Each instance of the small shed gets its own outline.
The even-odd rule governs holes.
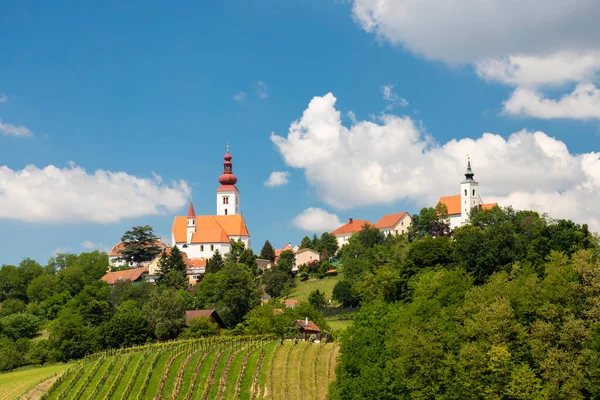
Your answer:
[[[191,320],[197,318],[205,317],[210,319],[214,323],[217,325],[217,334],[219,334],[221,329],[226,327],[224,323],[220,317],[215,310],[187,310],[185,318],[186,318],[186,326],[189,326]]]
[[[111,286],[115,284],[120,281],[128,280],[135,283],[142,281],[148,274],[148,268],[134,268],[120,271],[110,272],[104,275],[101,279],[108,283]]]
[[[311,335],[318,335],[321,331],[319,327],[312,321],[310,321],[307,316],[304,320],[295,320],[293,324],[292,323],[292,328],[298,328],[300,333],[302,334],[304,338]]]

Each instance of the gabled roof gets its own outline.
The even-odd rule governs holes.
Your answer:
[[[296,253],[297,254],[309,251],[310,252],[317,254],[319,254],[319,252],[313,249],[309,248],[301,248],[303,249],[299,249]]]
[[[294,250],[290,243],[287,243],[282,249],[278,249],[274,250],[275,256],[278,257],[279,257],[282,252],[285,251],[290,251],[294,252]]]
[[[461,214],[461,196],[460,194],[458,195],[441,197],[438,203],[439,204],[440,203],[446,205],[448,213],[448,215]]]
[[[242,215],[236,215],[202,216],[195,216],[195,230],[190,243],[230,243],[230,236],[250,236]],[[173,223],[172,230],[176,243],[183,243],[187,241],[187,231],[188,217],[182,216],[176,216]]]
[[[408,215],[407,212],[402,212],[398,213],[385,215],[375,224],[375,227],[379,229],[391,228],[395,226],[399,221],[407,215]]]
[[[189,325],[189,323],[192,319],[204,317],[210,318],[212,317],[217,324],[222,328],[224,328],[225,324],[214,309],[208,310],[187,310],[185,315],[186,321],[186,325]]]
[[[310,332],[320,332],[320,328],[313,322],[309,320],[307,325],[306,320],[295,320],[293,324],[291,325],[294,327],[296,326],[301,328],[302,330]]]
[[[110,285],[112,285],[119,281],[128,280],[134,282],[142,278],[143,278],[144,273],[148,273],[148,269],[144,268],[134,268],[136,269],[122,270],[124,271],[109,272],[102,277],[101,279],[108,283]]]
[[[338,234],[348,233],[352,233],[361,231],[364,225],[367,224],[372,227],[375,226],[367,220],[357,220],[350,218],[348,223],[343,225],[332,232],[331,233],[335,235]]]

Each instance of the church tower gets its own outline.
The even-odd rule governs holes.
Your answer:
[[[192,203],[190,200],[190,202],[187,219],[188,223],[187,224],[187,243],[191,243],[192,238],[194,233],[196,230],[196,217],[194,208]]]
[[[470,157],[468,160],[467,169],[465,173],[465,180],[461,184],[461,222],[463,223],[468,221],[469,215],[471,208],[482,205],[482,202],[479,193],[478,186],[478,182],[473,179],[474,175],[471,168]]]
[[[227,146],[227,150],[224,158],[223,173],[219,178],[219,182],[221,185],[217,190],[217,215],[234,215],[239,214],[239,192],[235,185],[237,182],[237,178],[232,171],[232,157],[229,151],[229,146]]]

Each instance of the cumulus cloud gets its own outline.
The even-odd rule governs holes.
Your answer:
[[[234,101],[239,102],[241,102],[245,100],[246,96],[245,92],[242,91],[233,96]]]
[[[379,37],[430,59],[440,60],[451,63],[476,61],[480,59],[518,54],[542,55],[558,51],[584,51],[599,48],[600,32],[597,28],[597,22],[600,18],[600,3],[596,0],[557,0],[550,3],[544,0],[422,0],[418,1],[364,0],[354,0],[352,9],[353,17],[365,31],[375,33]]]
[[[406,99],[399,97],[397,93],[393,89],[395,85],[382,85],[381,87],[383,99],[391,103],[386,109],[388,110],[391,109],[396,105],[400,105],[401,107],[405,107],[409,105],[408,101]]]
[[[575,88],[573,92],[565,95],[557,100],[545,98],[542,94],[533,90],[524,88],[518,88],[514,91],[509,99],[504,102],[504,111],[508,114],[520,116],[526,116],[544,119],[564,118],[579,119],[595,119],[600,118],[600,89],[593,84],[580,84]]]
[[[266,99],[268,97],[268,93],[267,84],[263,81],[258,81],[256,85],[256,89],[258,97],[262,99]]]
[[[4,94],[0,94],[0,103],[4,103],[8,102],[8,97]]]
[[[94,173],[89,173],[72,163],[68,167],[60,168],[52,165],[42,168],[30,165],[21,170],[13,170],[6,166],[0,167],[0,218],[37,222],[64,223],[86,222],[101,223],[117,222],[126,218],[133,218],[151,215],[169,214],[184,206],[189,198],[190,189],[186,182],[181,181],[164,184],[160,176],[155,175],[151,178],[143,178],[130,175],[124,172],[115,172],[97,169]]]
[[[308,184],[325,203],[337,209],[347,209],[360,206],[390,204],[402,200],[409,200],[420,206],[434,206],[441,196],[458,194],[466,163],[466,154],[471,155],[476,179],[480,181],[482,195],[485,202],[500,200],[500,204],[527,208],[532,207],[541,212],[548,212],[555,218],[571,218],[600,230],[598,204],[600,200],[600,153],[571,154],[564,143],[541,132],[520,131],[512,134],[506,139],[496,134],[484,133],[478,138],[454,139],[442,144],[437,143],[410,118],[384,114],[375,121],[356,121],[349,127],[342,125],[340,112],[335,107],[336,98],[330,94],[314,97],[300,119],[292,123],[286,136],[271,135],[272,140],[288,165],[303,170]],[[564,199],[564,205],[556,204],[558,199]]]
[[[32,136],[33,134],[28,128],[22,125],[18,126],[6,123],[0,122],[0,133],[6,136]]]
[[[600,30],[596,27],[600,16],[600,3],[596,0],[558,0],[551,2],[540,0],[419,0],[353,0],[352,15],[365,31],[374,33],[382,40],[390,42],[423,57],[452,64],[473,64],[477,75],[485,80],[531,89],[546,85],[583,84],[597,81],[600,68]],[[557,110],[557,105],[548,100],[537,102],[538,113],[522,113],[529,116],[541,118],[545,115],[566,114],[570,118],[581,118],[569,110]]]
[[[546,85],[560,85],[574,82],[591,81],[596,79],[600,70],[600,51],[594,51],[585,53],[559,52],[544,56],[512,55],[507,57],[487,59],[476,62],[475,67],[478,76],[487,81],[494,81],[515,86],[534,87]]]
[[[311,207],[305,210],[293,219],[294,226],[306,231],[317,233],[320,232],[331,231],[342,225],[342,224],[337,215],[328,212],[320,208]]]
[[[288,183],[289,172],[285,171],[273,171],[267,181],[263,182],[266,187],[277,187],[282,186]]]

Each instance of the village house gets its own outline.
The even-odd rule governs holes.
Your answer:
[[[380,231],[386,235],[391,234],[403,234],[407,232],[408,228],[412,222],[412,218],[409,213],[405,212],[401,212],[399,213],[391,214],[383,216],[375,225]]]

